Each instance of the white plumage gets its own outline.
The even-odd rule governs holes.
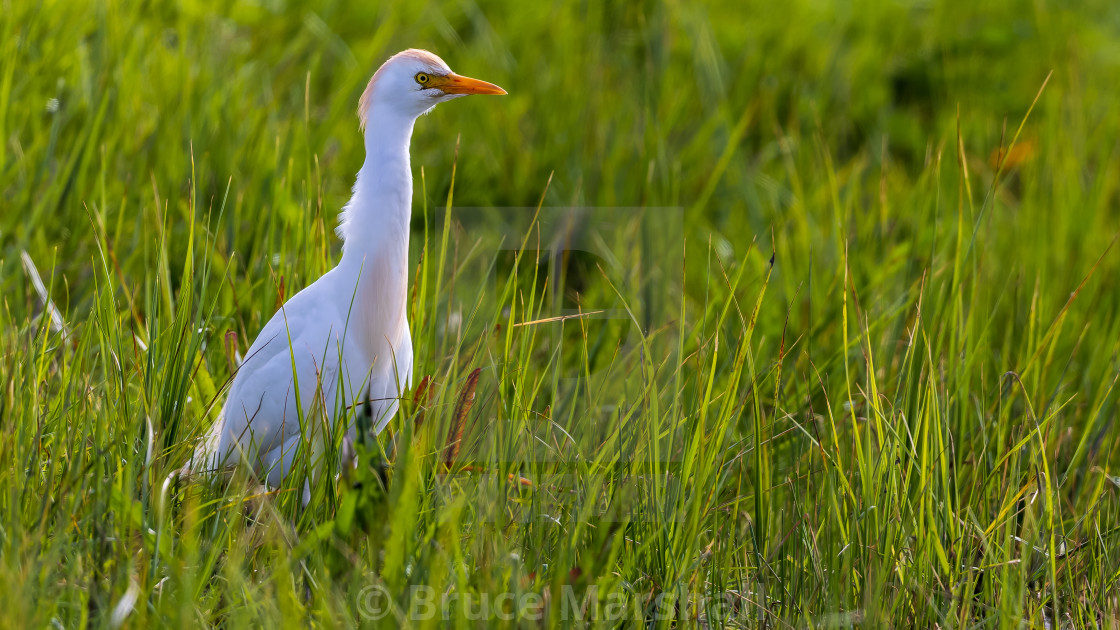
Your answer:
[[[220,417],[196,451],[189,468],[199,473],[246,464],[271,487],[277,487],[290,470],[302,443],[313,444],[312,464],[321,456],[326,426],[344,428],[353,440],[353,409],[366,403],[378,433],[395,414],[400,394],[411,384],[413,353],[407,316],[408,248],[412,193],[409,145],[415,120],[437,104],[467,94],[505,94],[498,86],[454,74],[435,54],[420,50],[407,50],[388,59],[374,75],[361,98],[359,113],[365,138],[366,158],[354,184],[352,197],[343,210],[338,231],[344,242],[340,264],[288,300],[259,333],[235,376]]]

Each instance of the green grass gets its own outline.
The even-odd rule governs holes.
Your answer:
[[[904,2],[644,3],[626,5],[322,2],[235,3],[220,14],[198,2],[109,3],[8,0],[0,4],[0,626],[155,626],[468,626],[521,624],[794,627],[1116,627],[1120,622],[1120,461],[1116,382],[1120,372],[1120,151],[1120,14],[1111,2]],[[363,157],[354,106],[368,76],[388,54],[409,46],[432,48],[460,72],[502,84],[510,96],[457,100],[419,121],[412,151],[416,175],[411,312],[418,379],[431,376],[430,395],[410,400],[350,475],[318,477],[307,509],[289,488],[261,497],[251,486],[177,482],[174,475],[215,416],[234,365],[280,302],[332,266],[340,249],[332,228]],[[465,432],[449,473],[444,466],[457,416]],[[585,251],[557,257],[546,248],[563,235]],[[370,619],[371,604],[392,600],[389,617]],[[480,370],[471,406],[467,375]]]

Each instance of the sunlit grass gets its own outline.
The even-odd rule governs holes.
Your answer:
[[[463,626],[539,619],[573,627],[598,622],[748,626],[1041,627],[1114,627],[1120,622],[1116,394],[1120,340],[1117,89],[1115,9],[1106,1],[1059,9],[1021,2],[919,5],[783,3],[782,13],[720,5],[565,6],[339,3],[326,0],[302,9],[244,2],[217,14],[194,4],[6,3],[0,11],[0,513],[0,620],[5,627],[108,625],[447,625],[443,613]],[[332,229],[363,155],[354,107],[367,75],[390,53],[410,45],[433,48],[455,68],[507,87],[508,98],[448,103],[417,123],[410,311],[418,383],[380,438],[364,442],[358,470],[317,476],[306,508],[300,478],[279,489],[179,479],[176,474],[214,418],[238,359],[281,302],[334,265],[340,247]],[[394,604],[374,620],[372,587]]]

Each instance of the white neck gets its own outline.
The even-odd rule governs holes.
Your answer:
[[[360,343],[374,356],[384,356],[387,342],[395,344],[404,330],[408,271],[408,248],[412,193],[409,147],[415,117],[403,115],[375,100],[367,113],[368,126],[365,131],[366,159],[357,176],[351,199],[343,210],[338,231],[344,242],[342,259],[338,266],[344,299],[349,301],[353,290],[354,301],[349,321],[360,323],[352,329]],[[378,322],[383,325],[372,327],[359,322]]]
[[[403,243],[407,255],[407,235],[411,216],[412,178],[410,166],[409,146],[415,118],[401,115],[375,101],[371,105],[368,115],[369,124],[365,131],[366,160],[358,173],[350,202],[344,207],[338,231],[344,242],[343,262],[359,262],[369,254],[383,246]]]

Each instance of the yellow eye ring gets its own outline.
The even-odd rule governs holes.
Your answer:
[[[429,75],[425,73],[416,73],[415,78],[416,82],[422,86],[429,84],[430,79]]]

